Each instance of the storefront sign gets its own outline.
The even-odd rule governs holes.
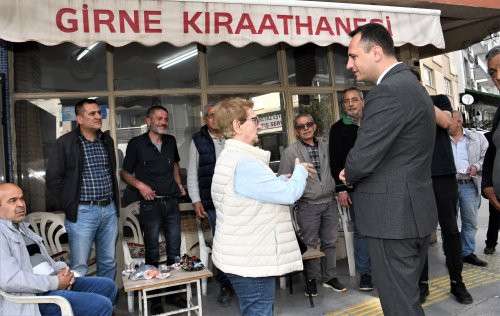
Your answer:
[[[240,48],[252,42],[267,46],[282,42],[295,46],[311,42],[321,46],[339,43],[347,46],[349,42],[349,32],[361,25],[372,22],[383,25],[392,33],[396,47],[408,43],[418,46],[431,44],[439,48],[444,48],[444,40],[440,22],[440,12],[435,10],[320,2],[298,1],[271,1],[255,0],[247,1],[211,0],[199,1],[103,0],[48,0],[44,1],[22,0],[0,1],[0,38],[8,41],[19,42],[34,40],[46,45],[54,45],[63,42],[71,42],[86,48],[97,42],[106,42],[114,46],[122,46],[132,42],[137,42],[150,46],[166,41],[180,47],[195,42],[206,45],[214,45],[224,41]]]
[[[263,115],[259,115],[260,129],[263,130],[274,129],[278,128],[277,129],[281,130],[282,126],[282,124],[281,113],[277,112],[275,112],[271,114],[267,113]]]

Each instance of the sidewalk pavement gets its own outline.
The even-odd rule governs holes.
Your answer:
[[[447,315],[476,316],[500,315],[500,249],[493,255],[483,255],[484,243],[488,221],[488,205],[484,199],[479,214],[479,228],[476,237],[476,255],[489,263],[487,268],[480,268],[464,263],[464,280],[474,300],[472,305],[462,305],[455,301],[449,294],[449,280],[442,248],[442,243],[438,227],[438,242],[432,245],[429,250],[430,278],[430,294],[424,306],[426,315],[447,316]],[[310,309],[308,299],[303,292],[304,284],[302,274],[293,275],[294,292],[291,296],[288,290],[280,290],[277,284],[275,315],[298,316],[326,315],[330,316],[341,315],[382,315],[380,304],[376,291],[370,292],[362,292],[357,289],[359,279],[349,277],[348,268],[346,259],[337,262],[339,279],[348,287],[348,291],[343,293],[337,293],[318,284],[319,295],[314,298],[315,307]],[[216,300],[218,292],[218,287],[214,280],[210,280],[208,286],[208,295],[203,298],[203,311],[205,315],[214,316],[222,315],[226,316],[239,315],[238,300],[234,299],[231,306],[224,308],[217,305]],[[126,294],[121,294],[118,304],[118,315],[127,315]]]

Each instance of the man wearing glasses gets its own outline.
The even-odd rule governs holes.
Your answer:
[[[330,164],[332,175],[335,179],[338,202],[343,208],[350,208],[353,221],[355,221],[355,211],[352,207],[352,202],[349,194],[350,190],[341,182],[338,176],[341,170],[344,169],[345,161],[350,149],[354,146],[357,135],[359,123],[361,119],[364,106],[364,101],[362,91],[355,87],[351,87],[343,91],[343,101],[344,113],[342,113],[340,120],[333,124],[330,130],[329,143],[329,150]],[[370,267],[370,260],[366,240],[355,227],[354,234],[356,268],[360,274],[359,289],[362,291],[369,291],[373,290]]]
[[[316,248],[320,246],[325,255],[324,259],[309,260],[304,264],[308,277],[306,281],[305,295],[317,296],[317,281],[322,282],[323,287],[329,288],[337,292],[344,292],[347,288],[336,278],[336,249],[337,229],[339,221],[334,195],[335,191],[335,182],[331,175],[329,161],[328,142],[316,137],[317,126],[312,116],[308,114],[299,114],[294,121],[295,132],[298,141],[290,145],[282,154],[278,173],[281,175],[292,174],[296,157],[301,161],[313,164],[318,173],[308,178],[304,194],[296,204],[296,214],[303,241],[310,248]]]

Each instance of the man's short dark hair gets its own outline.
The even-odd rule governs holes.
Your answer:
[[[353,86],[347,88],[342,91],[342,95],[344,95],[349,91],[356,91],[362,100],[363,98],[364,100],[364,96],[362,90],[357,87]]]
[[[97,100],[86,98],[88,99],[83,99],[79,101],[75,104],[75,115],[78,115],[83,114],[83,108],[85,104],[99,104],[95,101]]]
[[[159,110],[166,111],[164,112],[168,113],[168,110],[164,107],[160,105],[154,105],[149,108],[148,108],[146,116],[149,117],[156,111]]]
[[[361,26],[349,33],[349,37],[354,37],[356,34],[361,33],[361,41],[364,45],[365,52],[367,52],[374,46],[372,45],[377,45],[381,47],[385,55],[392,56],[396,56],[395,52],[394,43],[391,35],[388,31],[383,25],[375,23],[369,23]]]

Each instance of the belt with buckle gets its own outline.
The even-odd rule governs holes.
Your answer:
[[[467,178],[469,179],[457,179],[457,183],[460,184],[465,184],[473,182],[472,178]]]
[[[79,204],[86,205],[91,205],[100,206],[102,207],[107,206],[111,203],[111,199],[105,199],[103,200],[85,201],[80,201]]]
[[[174,199],[177,197],[173,196],[167,195],[165,196],[156,196],[154,199],[158,201],[164,201],[172,199]]]

